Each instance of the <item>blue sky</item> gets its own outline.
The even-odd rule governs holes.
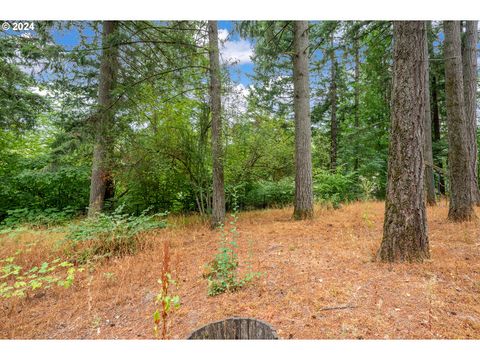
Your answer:
[[[220,49],[222,61],[228,68],[231,78],[234,82],[246,88],[251,84],[251,80],[249,76],[253,75],[254,71],[254,66],[250,57],[253,55],[253,44],[251,40],[247,39],[241,39],[235,29],[235,21],[218,21],[219,37],[221,41]],[[55,30],[53,35],[56,43],[60,44],[67,49],[71,49],[79,43],[81,30],[85,36],[92,37],[94,34],[93,29],[87,26],[81,28],[73,26],[69,29]],[[12,35],[17,35],[20,33],[14,33],[11,29],[6,32]],[[316,56],[317,60],[321,58],[321,55],[318,51]]]
[[[218,25],[219,31],[219,37],[222,41],[221,50],[222,60],[230,64],[235,61],[239,62],[235,65],[227,65],[232,79],[234,82],[242,84],[247,87],[251,82],[248,75],[253,73],[253,64],[249,56],[253,54],[253,48],[251,42],[240,38],[238,34],[234,30],[235,26],[232,21],[219,21]],[[56,31],[54,34],[55,41],[68,49],[73,47],[78,44],[80,35],[79,31],[75,28],[68,30]],[[93,37],[93,31],[86,27],[83,33]]]
[[[254,68],[252,61],[248,58],[253,54],[253,44],[248,40],[240,39],[239,35],[234,30],[234,23],[231,21],[219,21],[218,25],[219,29],[219,34],[221,34],[223,29],[229,31],[229,36],[223,48],[223,53],[224,57],[228,57],[230,59],[239,59],[239,64],[234,66],[230,66],[230,74],[233,80],[246,86],[248,86],[251,82],[248,76],[253,74]]]

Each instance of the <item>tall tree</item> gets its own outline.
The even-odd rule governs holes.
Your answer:
[[[464,40],[464,45],[462,49],[464,91],[465,107],[465,112],[467,124],[467,134],[469,143],[471,176],[472,177],[471,188],[473,200],[476,205],[480,206],[480,193],[478,185],[478,160],[477,137],[477,120],[476,116],[477,100],[477,84],[478,80],[477,71],[477,57],[478,21],[466,21],[466,28]]]
[[[453,221],[466,221],[471,220],[474,216],[472,193],[472,173],[470,165],[470,144],[467,121],[465,114],[464,87],[463,80],[461,44],[461,27],[459,21],[444,21],[445,43],[445,48],[444,52],[445,60],[445,84],[447,115],[448,139],[448,162],[450,181],[450,200],[448,218]]]
[[[424,185],[424,154],[425,100],[425,72],[426,40],[425,22],[413,21],[394,22],[394,50],[393,83],[391,105],[391,122],[388,169],[388,177],[383,234],[383,239],[378,254],[380,260],[389,262],[400,261],[421,261],[429,256],[429,250],[426,220]]]
[[[335,29],[333,29],[331,33],[331,47],[330,58],[331,68],[330,89],[331,119],[330,128],[331,126],[331,140],[330,163],[330,169],[335,171],[337,166],[337,158],[338,136],[338,130],[337,107],[337,61],[335,52],[334,39]]]
[[[209,48],[210,70],[210,86],[209,90],[210,94],[212,141],[213,177],[212,217],[211,222],[212,228],[223,224],[225,216],[225,197],[224,182],[223,159],[222,132],[222,122],[221,118],[222,114],[221,96],[220,68],[218,42],[218,28],[217,21],[208,21],[208,28]]]
[[[360,66],[360,56],[359,51],[360,53],[359,38],[358,40],[359,35],[355,33],[354,40],[354,59],[355,63],[354,82],[354,127],[357,132],[360,125]],[[358,152],[355,150],[354,166],[354,170],[358,170],[359,166]]]
[[[312,218],[313,216],[313,193],[312,170],[311,147],[311,125],[309,95],[309,52],[308,21],[294,21],[294,38],[293,43],[294,47],[293,64],[294,100],[295,126],[295,189],[294,212],[294,218],[298,220]]]
[[[430,101],[429,70],[429,52],[428,45],[429,41],[427,34],[424,39],[426,43],[424,48],[425,54],[425,145],[425,177],[426,199],[428,205],[436,205],[435,192],[435,188],[433,168],[433,160],[432,137],[432,122]],[[426,21],[426,29],[428,30],[430,25],[430,21]]]
[[[93,155],[89,205],[88,216],[94,216],[104,208],[105,198],[112,197],[113,189],[113,181],[111,171],[111,165],[110,156],[112,144],[111,128],[113,123],[114,112],[112,108],[113,104],[112,96],[112,92],[115,86],[118,68],[118,51],[115,41],[116,32],[118,27],[118,23],[114,21],[104,21],[102,27],[102,49],[98,95],[98,111],[94,117],[95,142]]]

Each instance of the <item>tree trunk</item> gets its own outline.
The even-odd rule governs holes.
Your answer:
[[[211,226],[216,227],[224,223],[225,215],[225,196],[224,183],[223,160],[222,129],[221,89],[220,76],[219,50],[218,47],[218,28],[217,21],[208,21],[209,48],[210,68],[210,98],[212,130],[212,148],[213,170],[213,190]]]
[[[388,178],[383,238],[377,257],[382,261],[422,261],[429,256],[429,250],[426,220],[424,184],[424,147],[425,105],[425,73],[426,37],[425,21],[396,21],[394,25],[394,51],[393,82],[391,104],[391,124],[388,171]]]
[[[428,35],[426,33],[425,40],[426,43],[424,48],[425,52],[425,144],[424,142],[425,150],[425,180],[426,198],[427,204],[432,206],[436,204],[435,193],[435,188],[433,168],[433,160],[432,137],[432,123],[430,101],[429,72],[430,65],[429,67]],[[428,29],[429,20],[426,23],[426,28]]]
[[[480,192],[478,186],[478,170],[477,129],[476,109],[477,105],[477,56],[476,52],[477,46],[477,37],[478,21],[466,21],[466,31],[464,41],[464,47],[462,48],[463,70],[464,90],[465,108],[465,112],[467,124],[467,132],[469,143],[471,176],[472,180],[471,185],[472,199],[476,205],[480,206]]]
[[[360,82],[360,66],[359,45],[358,36],[355,36],[354,45],[355,59],[354,90],[354,126],[358,135],[359,125],[360,127],[359,120],[359,102],[360,90],[359,86]],[[356,144],[355,149],[354,170],[358,170],[359,166],[358,147],[356,142],[354,143]]]
[[[461,48],[460,21],[444,21],[445,43],[445,84],[447,115],[448,137],[448,162],[450,181],[450,201],[448,218],[453,221],[466,221],[470,220],[475,216],[473,206],[471,185],[472,187],[472,173],[470,165],[470,158],[468,128],[465,113],[464,91]]]
[[[118,23],[114,21],[104,21],[102,33],[102,47],[103,47],[101,60],[98,97],[98,103],[99,109],[94,122],[95,139],[92,168],[89,207],[88,212],[89,217],[94,216],[103,210],[106,197],[113,196],[114,189],[111,171],[110,156],[112,144],[111,128],[113,123],[113,119],[114,113],[112,109],[112,92],[115,86],[117,72],[118,70],[118,50],[114,42],[114,38]]]
[[[311,128],[309,94],[309,77],[308,48],[309,44],[308,37],[308,21],[294,21],[294,46],[293,69],[294,91],[295,133],[295,189],[294,218],[298,220],[312,218],[313,216],[313,196],[312,173],[311,146]]]
[[[438,92],[438,87],[437,78],[436,74],[433,74],[432,79],[432,87],[431,91],[432,95],[432,110],[433,132],[433,137],[434,141],[438,141],[441,139],[440,128],[440,117],[439,113]]]
[[[336,72],[337,63],[334,48],[334,31],[332,31],[331,38],[331,55],[330,53],[331,61],[331,78],[330,91],[331,113],[331,142],[330,165],[330,169],[335,172],[337,163],[337,155],[338,133],[337,106],[337,95]]]

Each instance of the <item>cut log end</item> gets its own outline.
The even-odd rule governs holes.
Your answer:
[[[222,320],[208,324],[192,332],[187,339],[196,340],[210,340],[221,339],[232,340],[236,339],[241,340],[245,340],[249,339],[254,340],[262,339],[269,340],[276,340],[278,337],[276,332],[271,325],[256,319],[235,317]]]

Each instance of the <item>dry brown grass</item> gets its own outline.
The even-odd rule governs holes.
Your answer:
[[[429,231],[432,260],[423,264],[383,264],[371,261],[381,241],[384,205],[380,202],[355,203],[336,210],[317,208],[314,221],[291,221],[292,208],[241,213],[239,223],[239,259],[244,265],[250,254],[254,271],[265,272],[264,276],[237,292],[207,298],[207,283],[202,277],[205,264],[212,259],[217,249],[219,236],[198,217],[179,217],[170,219],[171,227],[146,234],[144,240],[149,246],[136,255],[107,261],[81,274],[70,289],[54,289],[39,296],[18,300],[2,300],[0,311],[0,338],[55,338],[60,339],[109,338],[153,338],[154,295],[158,290],[157,280],[161,272],[162,242],[169,240],[171,247],[171,268],[178,283],[182,306],[169,317],[169,337],[185,338],[192,330],[209,322],[229,316],[255,317],[272,323],[281,338],[339,339],[348,338],[389,338],[394,339],[429,338],[480,338],[480,234],[478,222],[459,224],[447,222],[447,207],[444,201],[440,205],[428,209]],[[33,240],[38,241],[31,251],[22,255],[21,263],[32,265],[54,256],[52,246],[61,235],[38,231],[22,233],[14,238],[1,237],[0,257],[4,257]]]

